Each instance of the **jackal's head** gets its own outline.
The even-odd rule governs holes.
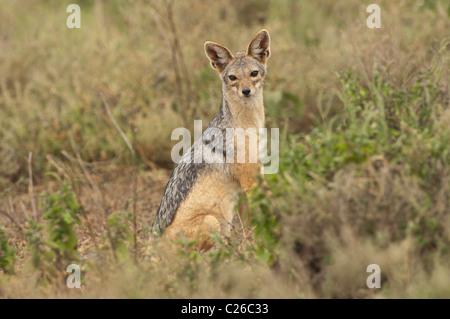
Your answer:
[[[224,94],[229,95],[235,95],[232,97],[249,98],[261,94],[266,70],[266,64],[270,54],[270,38],[267,30],[260,30],[254,37],[249,44],[246,52],[238,52],[233,55],[227,48],[217,43],[207,41],[205,44],[205,52],[213,68],[217,70],[221,76],[223,82]]]

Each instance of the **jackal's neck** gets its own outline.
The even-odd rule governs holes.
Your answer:
[[[227,95],[224,91],[223,95],[222,108],[222,112],[226,113],[229,112],[232,117],[234,121],[235,127],[239,127],[244,129],[251,128],[260,128],[264,127],[265,123],[265,118],[263,96],[262,92],[254,96],[250,97],[239,97],[233,94]]]

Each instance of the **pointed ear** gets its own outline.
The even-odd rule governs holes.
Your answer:
[[[246,55],[252,57],[260,62],[265,65],[270,55],[270,38],[269,34],[267,30],[263,29],[256,34],[248,46],[247,50]]]
[[[207,41],[204,46],[206,55],[211,62],[211,66],[215,69],[221,74],[230,61],[234,59],[234,57],[230,51],[225,47],[217,43]]]

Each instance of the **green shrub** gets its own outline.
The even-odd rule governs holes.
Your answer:
[[[68,265],[78,261],[77,245],[78,239],[74,229],[75,225],[81,226],[81,218],[80,220],[81,209],[71,188],[70,184],[66,183],[62,183],[56,192],[52,192],[46,191],[41,194],[42,200],[40,207],[43,212],[42,221],[28,220],[29,228],[24,232],[28,240],[27,247],[31,254],[31,263],[34,269],[40,271],[40,277],[45,283],[54,282],[55,279],[64,277],[65,271]],[[45,233],[43,222],[45,221]]]
[[[14,268],[16,261],[16,253],[17,253],[15,249],[10,247],[8,243],[8,240],[6,232],[2,229],[0,227],[0,270],[3,270],[5,274],[10,274],[14,273]]]
[[[394,82],[388,72],[375,66],[371,77],[362,78],[351,72],[342,72],[339,77],[342,86],[336,91],[342,103],[342,111],[308,133],[290,137],[288,141],[281,145],[279,174],[265,178],[273,192],[271,202],[263,196],[255,196],[254,201],[262,210],[255,215],[255,238],[259,252],[267,252],[276,247],[285,254],[289,251],[298,256],[311,278],[319,278],[334,266],[338,247],[351,251],[354,239],[381,248],[391,247],[412,237],[414,253],[424,257],[419,261],[423,267],[429,267],[435,256],[449,256],[450,240],[447,226],[450,208],[450,170],[450,127],[443,124],[448,122],[450,97],[442,77],[448,57],[444,50],[440,50],[431,69],[418,70],[409,82],[400,84]],[[326,292],[326,281],[317,286],[321,294]],[[448,45],[444,40],[441,47]]]
[[[119,211],[113,213],[107,218],[110,235],[111,237],[111,244],[114,250],[114,253],[119,260],[129,259],[129,245],[133,245],[134,241],[134,237],[132,232],[130,230],[130,222],[132,219],[132,213],[127,213]]]
[[[77,260],[77,255],[76,248],[78,239],[74,229],[74,225],[81,225],[81,218],[80,220],[81,209],[72,190],[71,186],[67,183],[63,183],[58,191],[53,193],[45,192],[41,194],[43,201],[40,208],[44,211],[43,220],[47,220],[47,228],[48,244],[54,254],[54,257],[61,263],[65,263]]]

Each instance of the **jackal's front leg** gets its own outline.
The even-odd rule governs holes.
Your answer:
[[[260,163],[245,163],[243,164],[230,164],[231,172],[234,178],[239,184],[243,191],[246,193],[251,189],[258,185],[257,177],[260,172]]]

